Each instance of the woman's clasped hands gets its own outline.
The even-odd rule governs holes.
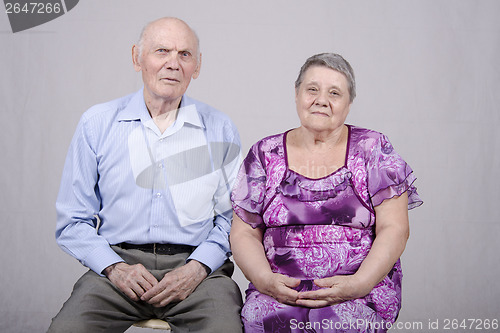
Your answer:
[[[270,296],[274,298],[281,303],[292,305],[296,305],[298,298],[299,292],[293,289],[294,288],[298,287],[301,281],[300,279],[293,278],[282,274],[270,272],[266,272],[265,274],[261,274],[259,278],[252,281],[255,287],[262,293]]]
[[[315,280],[312,282],[321,289],[300,292],[295,289],[300,285],[301,280],[277,273],[268,273],[260,278],[259,281],[254,282],[255,287],[262,293],[270,296],[282,303],[311,308],[320,308],[344,302],[353,299],[361,298],[365,296],[372,290],[373,286],[363,282],[357,275],[341,275]]]

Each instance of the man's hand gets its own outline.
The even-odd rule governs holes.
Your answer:
[[[157,280],[142,264],[130,265],[123,262],[120,262],[107,267],[103,272],[111,282],[127,296],[134,301],[138,301],[143,294],[158,284]]]
[[[177,268],[172,271],[168,272],[158,284],[154,286],[142,295],[141,299],[156,307],[163,307],[170,303],[184,300],[191,294],[207,275],[207,272],[201,263],[195,260],[191,260],[185,265]]]

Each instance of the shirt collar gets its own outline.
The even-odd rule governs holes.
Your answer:
[[[143,88],[132,96],[130,100],[120,113],[117,121],[124,121],[139,120],[144,123],[151,121],[151,117],[144,101]],[[202,123],[196,107],[196,102],[192,99],[185,95],[183,95],[180,105],[175,123],[179,126],[181,126],[186,123],[202,128],[206,127]]]
[[[127,105],[123,108],[118,117],[118,121],[125,121],[140,120],[144,122],[151,118],[145,104],[143,93],[143,89],[139,90],[139,91],[132,95],[131,99],[128,101]]]
[[[188,97],[184,95],[182,98],[176,121],[180,123],[180,125],[187,123],[201,128],[205,127],[201,121],[197,109],[196,104],[193,100]]]

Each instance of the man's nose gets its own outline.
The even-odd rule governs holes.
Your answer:
[[[179,68],[179,56],[178,52],[171,52],[170,55],[166,61],[164,65],[167,69],[178,70]]]

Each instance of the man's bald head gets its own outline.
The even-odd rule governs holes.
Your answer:
[[[200,44],[199,39],[196,33],[187,23],[180,19],[175,17],[163,17],[148,23],[144,27],[141,32],[137,45],[139,52],[139,58],[142,54],[144,45],[144,42],[150,33],[151,34],[156,29],[175,25],[179,27],[183,27],[186,32],[192,35],[196,43],[197,48],[195,56],[199,62],[200,56]]]

